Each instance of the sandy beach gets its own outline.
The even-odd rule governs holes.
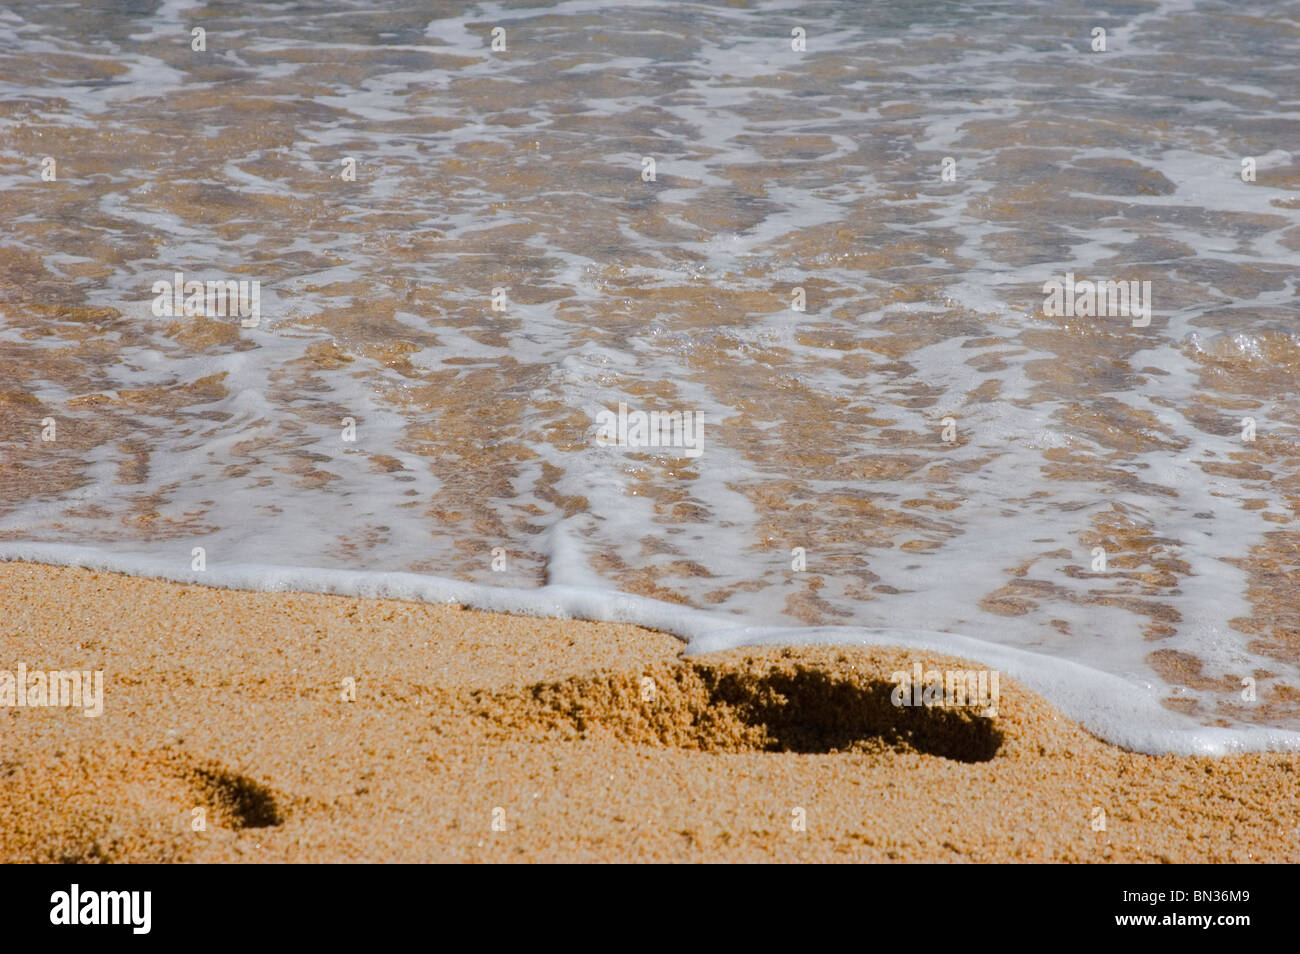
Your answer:
[[[914,665],[962,667],[961,661],[900,651],[811,648],[684,657],[680,640],[635,626],[503,616],[444,606],[305,594],[237,592],[23,563],[0,563],[1,668],[104,670],[103,714],[61,707],[0,706],[0,860],[8,862],[789,861],[1300,862],[1300,755],[1265,754],[1219,758],[1153,757],[1128,753],[1097,740],[1004,676],[997,715],[890,704],[890,674]]]
[[[0,862],[1300,862],[1300,161],[1295,131],[1300,7],[1254,2],[1020,3],[729,0],[725,3],[58,3],[17,0],[0,6],[0,789]],[[1230,871],[1187,883],[1090,867],[1091,894],[1062,892],[1056,872],[1025,893],[989,878],[984,896],[929,887],[881,911],[927,928],[934,897],[967,901],[973,925],[1036,906],[1056,932],[1151,910],[1125,895],[1168,890],[1169,916],[1195,917],[1201,889],[1270,921]],[[193,879],[224,881],[220,869],[132,870],[184,943],[193,935]],[[22,910],[47,925],[80,873],[22,868],[16,884],[56,883]],[[997,702],[928,698],[931,672],[996,691]],[[299,901],[258,888],[274,930]],[[382,909],[425,919],[426,901],[393,898]]]

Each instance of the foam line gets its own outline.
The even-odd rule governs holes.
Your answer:
[[[1103,740],[1130,750],[1149,754],[1220,755],[1253,751],[1300,751],[1300,733],[1264,727],[1233,729],[1202,726],[1161,706],[1149,688],[1074,662],[956,634],[930,631],[849,626],[811,627],[775,627],[754,625],[743,618],[590,586],[548,585],[533,589],[498,587],[412,573],[383,573],[243,564],[229,565],[204,572],[176,573],[156,559],[134,554],[111,554],[94,548],[36,543],[0,544],[0,559],[69,566],[231,589],[262,592],[304,592],[461,605],[472,609],[519,615],[633,624],[673,635],[687,642],[690,655],[749,646],[798,645],[897,646],[967,658],[1008,674],[1049,699],[1066,715]]]

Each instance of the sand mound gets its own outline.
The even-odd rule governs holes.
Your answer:
[[[895,686],[883,673],[859,669],[847,653],[785,650],[766,654],[727,654],[654,667],[642,673],[608,672],[534,684],[522,689],[472,693],[470,707],[478,716],[511,732],[584,738],[603,734],[627,743],[720,752],[787,752],[813,754],[854,752],[911,751],[966,762],[988,761],[997,754],[1004,738],[994,719],[977,714],[975,709],[895,706],[890,698]]]

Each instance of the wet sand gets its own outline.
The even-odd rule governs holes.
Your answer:
[[[1002,677],[998,715],[990,720],[968,710],[893,707],[889,675],[921,661],[929,668],[978,668],[978,664],[900,650],[782,649],[683,657],[680,640],[633,626],[514,617],[425,604],[289,593],[245,593],[22,563],[0,565],[0,669],[104,669],[104,713],[90,718],[77,709],[0,707],[0,861],[230,862],[435,861],[1300,861],[1300,754],[1213,758],[1151,757],[1126,752],[1094,739],[1009,678]]]

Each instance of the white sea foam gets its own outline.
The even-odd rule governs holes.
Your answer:
[[[488,609],[636,622],[683,636],[694,652],[752,643],[898,643],[966,655],[1020,677],[1105,738],[1148,752],[1294,747],[1294,735],[1253,721],[1233,692],[1167,684],[1151,659],[1162,650],[1197,660],[1211,684],[1266,670],[1261,686],[1300,686],[1300,668],[1232,624],[1284,627],[1288,608],[1263,610],[1247,563],[1286,524],[1293,467],[1283,449],[1300,443],[1295,395],[1268,377],[1295,331],[1293,143],[1274,140],[1295,97],[1265,17],[1224,17],[1212,6],[1163,2],[1110,27],[1109,53],[1088,52],[1089,19],[1064,3],[1034,17],[990,6],[765,2],[758,9],[573,0],[536,9],[484,3],[445,17],[349,2],[312,21],[270,3],[254,19],[206,17],[214,58],[192,56],[187,34],[196,6],[178,0],[150,13],[107,13],[102,36],[47,22],[39,7],[4,15],[0,153],[15,167],[0,183],[21,208],[5,238],[24,285],[0,285],[0,354],[22,379],[0,381],[0,465],[13,499],[0,502],[0,556],[87,565],[215,585],[451,600]],[[150,284],[177,272],[260,280],[264,322],[234,335],[149,314]],[[1153,280],[1153,325],[1041,315],[1042,283],[1064,274]],[[703,454],[597,446],[595,416],[618,406],[703,414]],[[30,152],[53,139],[69,157],[122,150],[90,177],[62,157],[59,183],[41,183]],[[243,109],[159,110],[170,94],[209,104],[227,87]],[[49,493],[26,477],[54,464],[78,475]],[[59,418],[60,441],[35,444],[43,415]],[[1258,182],[1239,178],[1245,143],[1257,152]],[[1094,540],[1106,539],[1112,571],[1092,571]],[[1260,446],[1242,445],[1243,416],[1259,421]],[[509,52],[489,49],[493,25],[508,28]],[[807,28],[808,53],[790,49],[794,26]],[[340,180],[342,156],[357,158],[357,180]],[[790,310],[792,287],[806,288],[807,312]],[[658,181],[639,179],[645,155],[656,158]],[[1170,698],[1199,707],[1192,717],[1164,708]],[[791,570],[792,548],[806,548],[807,571]],[[938,178],[946,156],[956,158],[957,181]],[[488,304],[495,287],[510,292],[504,312]],[[617,592],[667,593],[684,605]],[[187,570],[200,545],[209,570]],[[951,415],[958,440],[938,437]]]
[[[1052,699],[1064,714],[1107,741],[1138,752],[1212,756],[1247,751],[1300,751],[1300,733],[1268,728],[1230,729],[1198,726],[1160,706],[1153,686],[1145,686],[1071,661],[950,633],[895,628],[755,626],[731,617],[592,586],[557,583],[528,589],[484,585],[407,573],[377,573],[246,564],[226,566],[203,573],[179,573],[156,558],[42,544],[0,545],[0,558],[83,567],[227,588],[269,592],[307,592],[451,604],[500,613],[633,624],[682,637],[692,655],[750,646],[795,645],[892,646],[963,656],[1004,672]],[[554,546],[554,575],[560,579],[595,579],[568,564],[569,543]]]

